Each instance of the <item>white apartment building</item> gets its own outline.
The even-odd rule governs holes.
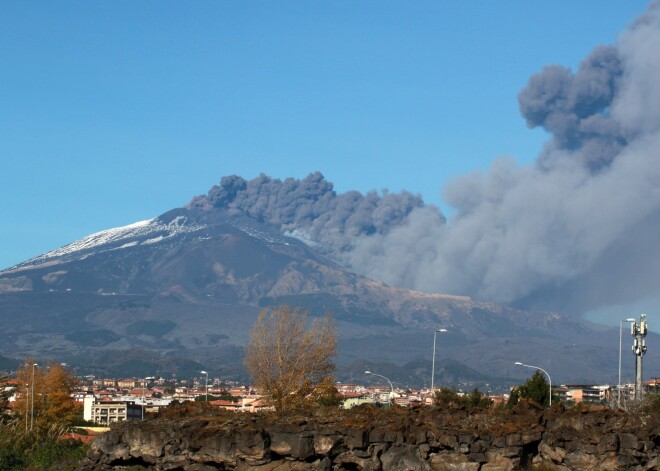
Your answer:
[[[143,414],[142,405],[138,405],[133,401],[125,401],[119,400],[96,402],[95,396],[87,396],[84,400],[84,411],[83,418],[88,421],[103,425],[108,425],[111,423],[129,420],[140,420]]]

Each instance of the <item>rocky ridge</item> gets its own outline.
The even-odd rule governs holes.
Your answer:
[[[156,471],[167,470],[209,471],[213,470],[270,471],[317,470],[408,471],[507,471],[525,469],[533,465],[559,470],[598,470],[609,469],[652,470],[660,465],[660,418],[656,415],[635,415],[613,410],[576,408],[565,410],[559,405],[547,412],[523,403],[511,411],[492,411],[473,415],[461,410],[449,413],[429,408],[378,410],[366,407],[345,411],[327,411],[311,415],[279,417],[273,414],[237,414],[210,410],[200,411],[188,405],[178,405],[145,422],[126,422],[113,425],[112,429],[94,442],[87,458],[77,471],[106,471],[136,466]]]

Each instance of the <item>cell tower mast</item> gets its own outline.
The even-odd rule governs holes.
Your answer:
[[[634,339],[632,350],[636,360],[635,367],[636,375],[635,398],[636,401],[642,401],[643,385],[643,366],[642,359],[647,350],[644,338],[647,333],[647,325],[646,314],[641,314],[640,316],[639,323],[633,322],[631,324],[631,334]]]

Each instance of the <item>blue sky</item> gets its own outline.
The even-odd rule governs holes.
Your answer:
[[[527,129],[518,111],[517,94],[531,75],[550,63],[574,67],[597,45],[610,43],[646,6],[646,2],[558,1],[518,1],[348,2],[122,2],[39,2],[5,1],[0,4],[0,199],[0,269],[100,230],[150,218],[183,204],[231,173],[251,179],[262,172],[278,178],[301,177],[320,170],[338,191],[382,189],[413,191],[451,214],[441,198],[441,189],[449,179],[473,170],[487,168],[492,160],[505,154],[527,163],[532,162],[546,137],[542,131]]]

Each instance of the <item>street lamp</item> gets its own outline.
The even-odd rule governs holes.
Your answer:
[[[25,388],[26,392],[25,405],[25,428],[26,434],[28,431],[28,404],[30,396],[30,389],[29,391],[30,386],[29,383],[26,383]]]
[[[618,395],[617,404],[620,409],[621,406],[621,380],[622,358],[622,326],[623,322],[633,323],[636,320],[633,318],[629,318],[620,321],[620,336],[619,353],[618,376]]]
[[[552,385],[550,375],[543,369],[539,367],[530,365],[524,364],[520,362],[515,362],[515,365],[522,366],[539,370],[546,374],[548,378],[549,384],[549,405],[551,408],[552,402]]]
[[[208,401],[208,372],[203,370],[199,373],[206,375],[206,379],[205,388],[206,394],[205,399],[207,403]]]
[[[31,431],[33,427],[34,417],[34,407],[35,385],[35,368],[38,367],[38,363],[34,363],[32,367],[32,385],[31,406],[31,414],[30,429]]]
[[[433,352],[432,367],[431,389],[431,392],[433,395],[434,391],[434,379],[435,367],[436,345],[436,341],[437,333],[441,332],[439,333],[447,332],[447,330],[443,328],[444,329],[436,329],[434,332]]]
[[[390,401],[394,396],[394,389],[391,381],[386,377],[382,375],[374,373],[370,371],[365,371],[365,374],[370,374],[372,375],[381,377],[388,381],[388,382],[390,385],[391,389],[390,396]]]

